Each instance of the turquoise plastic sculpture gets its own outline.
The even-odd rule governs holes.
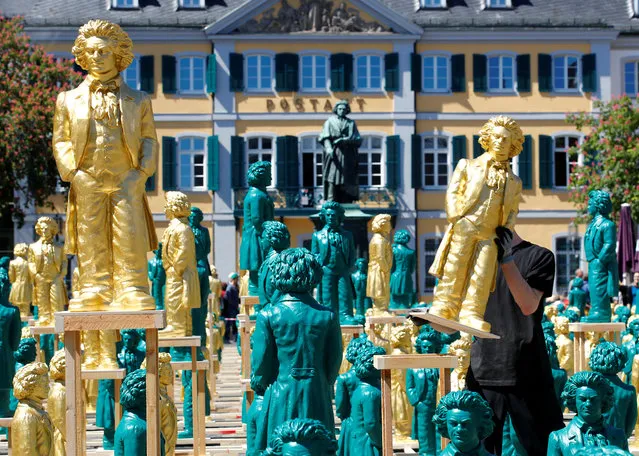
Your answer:
[[[9,299],[11,288],[11,284],[8,273],[10,261],[10,257],[6,256],[0,257],[0,304],[7,306],[9,305]]]
[[[122,418],[115,432],[114,456],[146,456],[146,435],[147,431],[146,410],[146,369],[139,369],[125,376],[120,391],[120,404],[122,405],[123,413]],[[162,443],[161,448],[161,455],[164,456],[164,450],[163,439],[161,439]]]
[[[145,359],[146,353],[139,350],[139,344],[141,339],[140,334],[137,329],[124,329],[120,331],[122,339],[122,347],[117,356],[118,366],[125,369],[127,375],[140,368],[142,363]]]
[[[613,343],[607,342],[602,342],[594,348],[590,355],[589,365],[592,371],[602,374],[609,382],[613,389],[613,404],[610,410],[604,414],[606,424],[623,430],[627,438],[631,436],[637,420],[638,413],[635,386],[624,384],[617,375],[623,368],[627,361],[627,356],[624,350],[619,346]]]
[[[321,279],[322,269],[316,258],[305,249],[293,248],[283,251],[271,265],[274,286],[280,292],[280,299],[258,313],[254,334],[254,347],[251,358],[253,383],[266,391],[264,396],[263,411],[257,422],[256,449],[265,450],[268,439],[279,425],[293,418],[306,418],[319,419],[329,430],[334,431],[334,420],[332,406],[333,387],[338,374],[342,358],[342,341],[338,315],[320,304],[309,294]]]
[[[211,241],[208,229],[200,225],[204,218],[202,211],[196,207],[192,207],[189,222],[194,235],[197,266],[200,288],[200,307],[191,309],[192,321],[192,335],[201,337],[201,346],[206,347],[206,324],[208,308],[208,296],[210,292],[210,286],[209,277],[211,273],[208,257],[211,251]]]
[[[411,238],[409,231],[404,230],[397,230],[394,236],[394,244],[392,245],[393,257],[393,264],[391,272],[390,285],[390,292],[391,296],[389,309],[406,309],[412,306],[415,293],[413,278],[413,274],[415,273],[416,259],[415,251],[407,246]]]
[[[156,255],[148,261],[148,277],[151,282],[151,292],[156,304],[156,309],[160,310],[164,309],[164,300],[166,284],[166,275],[162,261],[162,244],[160,241],[158,248],[152,252]]]
[[[356,375],[353,366],[346,372],[338,376],[336,384],[335,400],[336,414],[341,419],[341,426],[338,444],[338,456],[346,456],[350,455],[348,446],[351,436],[352,419],[351,418],[351,398],[355,390],[359,384],[359,380]],[[346,360],[353,365],[356,361],[359,353],[363,348],[373,346],[373,344],[365,334],[357,338],[353,338],[349,343],[346,349],[345,356]]]
[[[258,417],[261,415],[263,409],[264,391],[260,385],[251,381],[251,387],[254,392],[254,398],[249,409],[246,413],[247,440],[247,447],[246,456],[260,456],[260,452],[256,448],[257,422]],[[252,347],[252,341],[251,343],[251,349]]]
[[[192,372],[189,370],[182,371],[181,379],[184,399],[183,404],[184,430],[178,433],[178,439],[193,438],[193,408]],[[187,347],[174,347],[169,350],[174,361],[191,361],[191,350]],[[205,377],[204,387],[205,397],[204,406],[205,404],[205,414],[207,417],[210,413],[210,391],[208,385],[208,381]],[[204,360],[204,356],[199,347],[196,351],[198,360]]]
[[[285,224],[275,221],[268,221],[263,223],[261,240],[262,244],[262,248],[265,253],[265,259],[260,268],[258,277],[259,283],[259,297],[260,305],[254,306],[257,313],[265,306],[277,301],[276,291],[271,280],[270,265],[273,261],[276,261],[277,255],[284,250],[290,247],[290,234]]]
[[[21,320],[18,308],[10,305],[3,300],[0,304],[0,366],[2,366],[0,377],[0,417],[7,416],[10,404],[10,392],[12,388],[13,378],[17,370],[14,352],[19,349],[21,332]],[[35,339],[30,339],[33,343],[33,350],[35,355]]]
[[[608,446],[606,447],[589,447],[580,449],[574,456],[632,456],[632,453],[618,448],[613,446]]]
[[[347,325],[356,323],[353,317],[353,286],[351,273],[355,260],[355,246],[352,234],[342,228],[344,217],[344,210],[340,203],[333,201],[328,201],[321,207],[320,218],[325,225],[322,229],[313,233],[312,242],[312,252],[322,266],[323,276],[317,291],[318,301],[338,314],[341,324]]]
[[[432,368],[421,368],[417,369],[408,369],[406,375],[406,392],[413,409],[412,434],[419,442],[419,454],[424,456],[435,455],[438,449],[435,426],[433,420],[437,403],[437,395],[439,376],[439,370]],[[418,354],[437,354],[441,351],[442,345],[440,335],[429,326],[424,325],[415,342],[415,349]]]
[[[375,346],[368,346],[360,350],[353,367],[359,382],[351,398],[351,429],[349,442],[345,449],[344,455],[377,456],[381,455],[382,441],[381,402],[381,384],[380,373],[373,365],[373,356],[386,354],[384,348]]]
[[[613,388],[605,377],[596,372],[578,372],[569,378],[562,394],[562,398],[566,407],[577,414],[565,428],[551,433],[548,446],[548,456],[573,456],[583,447],[602,447],[612,445],[628,451],[628,444],[623,430],[604,424],[604,414],[609,411],[613,404]]]
[[[322,422],[310,419],[301,419],[297,418],[286,422],[280,425],[274,432],[270,439],[269,446],[262,454],[264,456],[333,456],[337,447],[333,431],[326,428]]]
[[[249,168],[247,175],[249,189],[243,201],[243,214],[244,214],[242,235],[240,249],[240,269],[249,271],[249,282],[248,293],[252,296],[258,296],[258,273],[261,265],[264,260],[264,254],[260,241],[262,230],[262,224],[266,221],[271,221],[274,217],[274,205],[265,188],[271,184],[271,162],[260,161],[252,164]]]
[[[592,219],[586,231],[584,239],[584,248],[588,263],[590,300],[591,307],[589,315],[582,320],[589,322],[611,322],[611,298],[617,296],[619,288],[618,267],[616,253],[617,236],[615,223],[609,218],[612,208],[610,196],[607,192],[600,190],[594,190],[589,193],[588,209]]]
[[[586,291],[582,290],[584,283],[583,279],[579,277],[575,277],[572,281],[571,288],[569,292],[569,307],[575,307],[579,309],[581,316],[585,315],[586,304],[587,300],[587,295]]]
[[[561,395],[565,386],[568,377],[566,371],[560,367],[557,352],[558,348],[553,337],[546,336],[545,339],[546,350],[548,354],[552,372],[555,394],[560,404],[561,402]]]
[[[367,275],[368,264],[366,258],[358,258],[355,263],[355,271],[351,276],[354,288],[354,308],[357,315],[365,315],[367,309],[372,307],[372,300],[366,296]]]
[[[632,336],[631,339],[623,343],[623,347],[626,352],[627,357],[627,361],[623,371],[625,375],[625,383],[630,384],[632,383],[632,362],[635,355],[639,354],[639,319],[636,319],[629,321],[627,328],[628,333]]]
[[[33,338],[26,338],[22,339],[19,339],[18,347],[13,353],[15,363],[14,373],[11,378],[11,382],[15,373],[22,367],[35,361],[37,357],[37,341]],[[13,416],[14,413],[18,404],[18,399],[13,394],[13,390],[11,386],[10,394],[9,411],[8,416]]]
[[[613,322],[621,322],[627,324],[629,319],[631,315],[631,310],[627,307],[624,305],[616,307],[615,312],[614,311],[615,317],[613,318]]]

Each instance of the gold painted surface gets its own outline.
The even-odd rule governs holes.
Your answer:
[[[448,353],[457,356],[457,367],[455,367],[451,375],[451,390],[456,391],[466,390],[466,381],[467,373],[470,363],[470,354],[472,342],[472,336],[461,332],[462,337],[451,344],[448,349]]]
[[[411,436],[413,409],[408,399],[406,391],[406,369],[396,369],[391,371],[391,399],[394,433],[395,437],[400,440],[408,440]],[[392,349],[391,354],[395,355],[410,354],[412,350],[411,343],[412,329],[409,324],[408,325],[394,326],[391,330],[390,344]]]
[[[47,409],[54,428],[54,452],[55,456],[66,456],[65,442],[66,430],[65,424],[66,420],[66,401],[65,370],[66,366],[64,350],[60,350],[55,353],[50,362],[50,378],[53,382],[50,387],[47,402]]]
[[[369,244],[369,256],[367,286],[366,294],[373,300],[373,315],[379,315],[384,314],[387,310],[390,299],[390,273],[392,266],[392,249],[390,241],[391,220],[391,216],[387,214],[379,214],[372,219],[371,228],[374,234]]]
[[[171,366],[171,355],[168,353],[159,353],[159,376],[160,412],[160,419],[161,431],[165,441],[165,452],[166,456],[174,456],[177,440],[177,410],[175,405],[168,392],[168,388],[173,386],[173,370]]]
[[[556,316],[553,321],[554,325],[554,329],[556,336],[557,354],[560,367],[565,370],[569,378],[574,372],[574,342],[569,337],[569,321],[566,317]]]
[[[9,297],[9,302],[19,308],[21,317],[26,317],[30,315],[30,306],[32,298],[33,284],[29,271],[28,260],[28,244],[20,243],[14,246],[14,259],[10,261],[8,273],[11,284],[11,289]]]

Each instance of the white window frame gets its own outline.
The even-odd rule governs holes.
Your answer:
[[[486,71],[487,89],[488,93],[494,93],[513,94],[517,93],[517,54],[509,51],[496,51],[486,54],[487,61],[486,64]],[[503,58],[512,58],[512,77],[513,83],[512,88],[501,88],[495,89],[490,87],[490,58],[499,58],[499,72],[500,86],[504,79],[503,72]]]
[[[128,84],[131,87],[136,90],[140,90],[141,81],[140,54],[135,54],[134,58],[130,65],[123,71],[121,73],[122,80]],[[135,74],[136,84],[134,85],[129,84],[126,80],[125,73],[131,70],[133,63],[135,66],[136,76]]]
[[[451,91],[452,80],[451,67],[451,54],[444,52],[428,52],[423,54],[422,55],[421,63],[422,65],[422,79],[421,83],[422,87],[422,92],[427,93],[450,93]],[[446,77],[447,79],[445,88],[425,89],[425,58],[435,58],[442,57],[446,59]],[[435,66],[435,86],[437,81],[437,66]]]
[[[191,192],[199,192],[208,190],[208,158],[207,141],[208,135],[200,132],[187,132],[176,135],[177,167],[177,186],[180,191]],[[203,155],[203,186],[197,186],[193,185],[186,187],[182,186],[181,177],[181,156],[189,154],[191,158],[190,164],[191,168],[191,177],[193,182],[195,175],[193,172],[194,161],[193,156],[200,153],[200,151],[182,151],[180,147],[180,141],[183,139],[202,139],[204,144],[201,152]]]
[[[497,2],[501,3],[503,1],[502,0],[485,0],[485,8],[488,9],[508,9],[512,8],[512,0],[504,0],[504,5],[499,5],[493,4]]]
[[[568,290],[560,290],[558,282],[559,278],[559,261],[558,259],[560,255],[568,255],[570,251],[559,251],[557,246],[559,239],[568,238],[569,234],[564,232],[553,235],[552,240],[553,252],[556,258],[556,267],[554,285],[554,292],[565,291],[570,291]],[[568,261],[567,266],[569,268],[568,275],[569,281],[573,276],[575,269],[580,268],[585,268],[586,266],[583,261],[584,255],[584,235],[579,234],[579,260],[577,268],[570,269],[570,261]]]
[[[305,93],[319,93],[328,92],[330,85],[330,53],[326,51],[304,51],[299,54],[299,91]],[[325,70],[325,81],[326,83],[324,87],[303,88],[303,58],[313,56],[313,62],[312,66],[313,70],[313,84],[315,87],[316,69],[314,57],[319,56],[324,57],[326,61]]]
[[[205,7],[205,0],[183,0],[179,0],[179,7],[182,9],[196,9],[194,10],[200,9],[204,9]],[[197,6],[191,5],[185,5],[185,1],[193,2],[197,2],[198,4]]]
[[[384,92],[385,83],[385,70],[384,53],[374,50],[362,50],[353,54],[354,69],[354,82],[355,92],[374,93]],[[367,85],[370,86],[370,81],[371,77],[370,72],[371,65],[370,64],[370,57],[374,57],[372,56],[380,58],[380,88],[373,88],[367,87],[363,88],[359,86],[359,71],[357,62],[360,57],[367,57]]]
[[[249,165],[249,153],[257,153],[260,157],[257,161],[265,161],[261,159],[263,153],[268,151],[269,149],[249,149],[249,139],[260,138],[259,143],[261,148],[262,138],[266,138],[271,139],[271,174],[272,178],[271,185],[267,188],[275,188],[277,180],[276,156],[277,150],[277,135],[275,135],[271,132],[252,132],[254,133],[247,134],[243,136],[245,141],[245,172],[245,176],[248,171]]]
[[[322,146],[317,140],[320,132],[306,132],[298,135],[299,151],[299,176],[300,188],[311,188],[315,191],[319,190],[322,191],[323,178],[323,174],[321,175],[322,179],[320,184],[316,185],[318,179],[317,168],[317,156],[319,155],[320,164],[322,163],[323,157],[323,150]],[[313,153],[314,153],[313,168],[313,186],[308,187],[303,184],[303,155]],[[304,140],[309,138],[313,139],[318,148],[312,151],[304,148]],[[323,172],[323,165],[322,170]]]
[[[418,247],[421,254],[421,261],[418,261],[421,267],[421,282],[420,280],[418,290],[421,289],[421,295],[430,295],[434,294],[434,288],[427,288],[425,283],[426,279],[429,275],[428,270],[431,267],[426,265],[426,255],[429,254],[435,257],[438,248],[443,238],[443,233],[430,232],[432,233],[426,233],[420,236],[420,243]],[[434,240],[438,241],[435,250],[426,250],[426,240]],[[436,280],[433,276],[433,281]]]
[[[261,50],[254,50],[244,56],[244,83],[245,91],[253,93],[266,92],[271,93],[275,91],[275,54],[273,51]],[[250,57],[258,57],[258,77],[257,75],[258,84],[258,88],[249,88],[248,80],[249,76],[248,71],[248,62]],[[262,77],[261,58],[263,56],[270,58],[270,85],[267,87],[260,87]]]
[[[420,7],[426,9],[435,9],[446,8],[447,6],[447,0],[420,0]],[[427,4],[430,3],[432,4]]]
[[[580,93],[582,86],[582,68],[581,61],[582,53],[569,51],[557,52],[551,54],[552,59],[551,72],[553,92],[564,93]],[[573,57],[577,60],[577,88],[560,88],[555,86],[555,60],[559,58],[568,59],[566,58]],[[568,83],[568,70],[567,65],[564,65],[564,75],[566,86]]]
[[[132,0],[132,5],[126,5],[120,4],[120,2],[124,3],[128,0],[111,0],[111,8],[118,9],[138,9],[139,7],[139,0]]]
[[[429,131],[421,134],[421,143],[422,163],[421,178],[422,189],[441,191],[446,189],[452,175],[453,170],[452,165],[452,139],[454,135],[440,131]],[[426,180],[425,165],[426,167],[425,157],[426,151],[424,143],[426,137],[432,137],[436,138],[441,137],[446,138],[447,142],[447,156],[446,160],[447,168],[447,183],[444,185],[426,185],[425,178]],[[435,165],[435,180],[436,182],[438,177],[437,169],[437,165]],[[434,151],[439,149],[433,149]]]
[[[206,96],[207,92],[206,80],[207,62],[207,54],[203,53],[175,53],[176,61],[176,74],[178,93],[179,95],[202,96]],[[199,58],[203,60],[203,71],[202,69],[203,86],[203,90],[196,90],[192,89],[182,90],[181,85],[180,62],[185,59],[192,59],[194,58]],[[193,66],[191,63],[190,68],[191,75],[189,85],[193,87]]]
[[[553,173],[552,177],[553,185],[554,189],[564,190],[568,188],[568,184],[570,173],[570,163],[571,162],[567,161],[567,169],[566,186],[560,186],[556,185],[556,168],[555,155],[557,151],[555,147],[555,142],[557,138],[562,137],[574,137],[578,139],[578,145],[582,144],[583,142],[584,135],[578,132],[570,131],[563,131],[561,132],[557,132],[552,135],[553,147],[552,153]],[[584,160],[583,154],[578,154],[577,166],[583,166]],[[566,155],[566,160],[568,160],[567,151],[569,148],[565,149]]]
[[[621,92],[630,96],[636,96],[639,92],[639,56],[634,56],[623,59],[621,63],[622,66],[621,71],[621,85],[622,89]],[[634,66],[634,76],[635,92],[628,92],[626,85],[626,65],[631,64]]]
[[[373,149],[371,148],[367,149],[364,147],[360,146],[359,150],[359,154],[365,154],[369,156],[368,163],[368,181],[371,182],[373,174],[372,169],[373,162],[372,159],[371,154],[376,153],[381,153],[380,162],[380,184],[378,185],[369,184],[365,185],[359,185],[360,188],[382,188],[386,186],[386,145],[386,133],[372,132],[359,132],[363,140],[362,145],[364,145],[364,138],[371,138],[370,141],[374,137],[380,138],[381,142],[381,149]],[[358,157],[358,169],[359,167],[359,155]]]

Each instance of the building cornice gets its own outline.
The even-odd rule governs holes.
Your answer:
[[[133,26],[125,28],[131,39],[136,43],[161,43],[174,42],[209,43],[210,41],[201,28],[138,28]],[[47,26],[40,26],[34,27],[26,26],[25,31],[34,42],[73,42],[77,36],[78,32],[78,27]]]
[[[483,120],[500,115],[505,115],[513,118],[516,120],[559,120],[564,121],[566,118],[566,113],[562,112],[515,112],[511,113],[497,112],[469,112],[465,113],[455,112],[450,113],[434,112],[419,112],[415,115],[417,120],[442,120],[453,121],[476,120]]]
[[[421,37],[421,41],[431,42],[433,41],[444,42],[448,41],[457,42],[498,41],[502,42],[523,41],[571,41],[586,42],[606,40],[609,41],[615,40],[619,34],[619,31],[610,29],[572,28],[566,29],[544,29],[544,28],[525,30],[515,30],[483,29],[469,27],[469,29],[439,30],[425,29]]]
[[[209,35],[210,40],[214,42],[219,41],[258,41],[262,42],[275,41],[319,41],[381,41],[385,42],[406,41],[417,41],[421,35],[415,34],[399,34],[382,32],[369,34],[363,33],[353,33],[331,34],[308,32],[298,32],[300,33],[280,34],[242,34],[220,35]]]

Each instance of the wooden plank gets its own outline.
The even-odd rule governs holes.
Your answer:
[[[3,427],[10,428],[12,424],[13,417],[7,417],[5,418],[0,418],[0,427]]]
[[[368,324],[402,324],[406,321],[406,317],[400,316],[370,316],[365,318]]]
[[[457,321],[446,319],[430,313],[424,309],[419,310],[412,310],[409,315],[411,318],[424,320],[430,323],[436,331],[447,333],[450,333],[458,331],[467,333],[478,338],[487,339],[500,339],[500,336],[465,325]]]
[[[386,369],[381,371],[381,392],[382,396],[381,398],[382,402],[381,406],[382,418],[382,456],[393,456],[392,425],[391,387],[391,371]]]
[[[583,370],[583,365],[585,365],[585,333],[581,332],[574,332],[573,350],[573,354],[574,372],[579,372]]]
[[[160,427],[159,404],[159,373],[158,350],[158,328],[147,328],[146,335],[146,364],[147,374],[146,378],[147,398],[146,404],[147,418],[147,456],[155,456],[160,454]],[[165,313],[161,311],[165,326],[166,323]],[[157,322],[154,316],[153,322]]]
[[[114,401],[115,405],[114,409],[115,419],[115,425],[114,429],[117,429],[119,423],[122,417],[122,410],[120,402],[120,392],[122,380],[117,377],[114,381]]]
[[[56,330],[55,326],[30,326],[29,329],[32,335],[52,334],[56,334]]]
[[[201,345],[201,340],[200,336],[187,336],[181,337],[160,338],[158,344],[159,348],[174,347],[197,347]]]
[[[411,309],[387,309],[387,313],[388,312],[395,315],[408,315]]]
[[[422,368],[431,368],[448,369],[457,367],[457,357],[452,355],[422,354],[407,354],[405,355],[378,355],[374,357],[374,365],[378,370],[395,369]]]
[[[81,372],[81,378],[84,380],[115,379],[123,379],[126,375],[126,369],[83,369]]]
[[[151,311],[113,311],[91,312],[55,312],[55,328],[57,333],[78,330],[105,330],[109,329],[113,330],[126,329],[160,329],[166,327],[166,312],[162,310],[155,310]]]
[[[607,323],[597,323],[578,322],[574,323],[569,323],[569,331],[574,333],[581,332],[619,332],[624,331],[626,327],[625,323],[621,322]]]
[[[242,305],[250,306],[259,305],[259,297],[257,296],[240,296],[241,302]]]
[[[359,325],[341,325],[341,330],[342,334],[350,334],[356,337],[361,334],[365,333],[363,326]]]
[[[198,368],[197,363],[197,347],[193,346],[191,349],[191,365],[190,369],[192,373],[191,378],[192,415],[193,435],[193,449],[194,455],[198,456],[201,454],[203,442],[202,441],[203,436],[198,433],[200,426],[200,420],[204,417],[201,417],[197,399],[198,383],[198,379],[197,372]]]
[[[187,370],[192,371],[194,363],[191,361],[171,361],[171,365],[174,370]],[[197,371],[208,370],[209,368],[209,360],[200,360],[195,363]]]
[[[67,331],[65,334],[65,358],[66,362],[65,381],[67,397],[66,406],[66,446],[67,454],[74,455],[86,454],[85,440],[86,432],[84,428],[85,419],[83,421],[84,411],[84,394],[81,379],[81,350],[80,331]]]
[[[198,424],[198,428],[194,429],[194,435],[197,433],[200,437],[200,456],[206,456],[206,424],[205,415],[206,417],[205,408],[205,383],[206,369],[193,374],[193,378],[197,378],[197,391],[193,390],[193,397],[197,397],[197,408],[199,417]]]

